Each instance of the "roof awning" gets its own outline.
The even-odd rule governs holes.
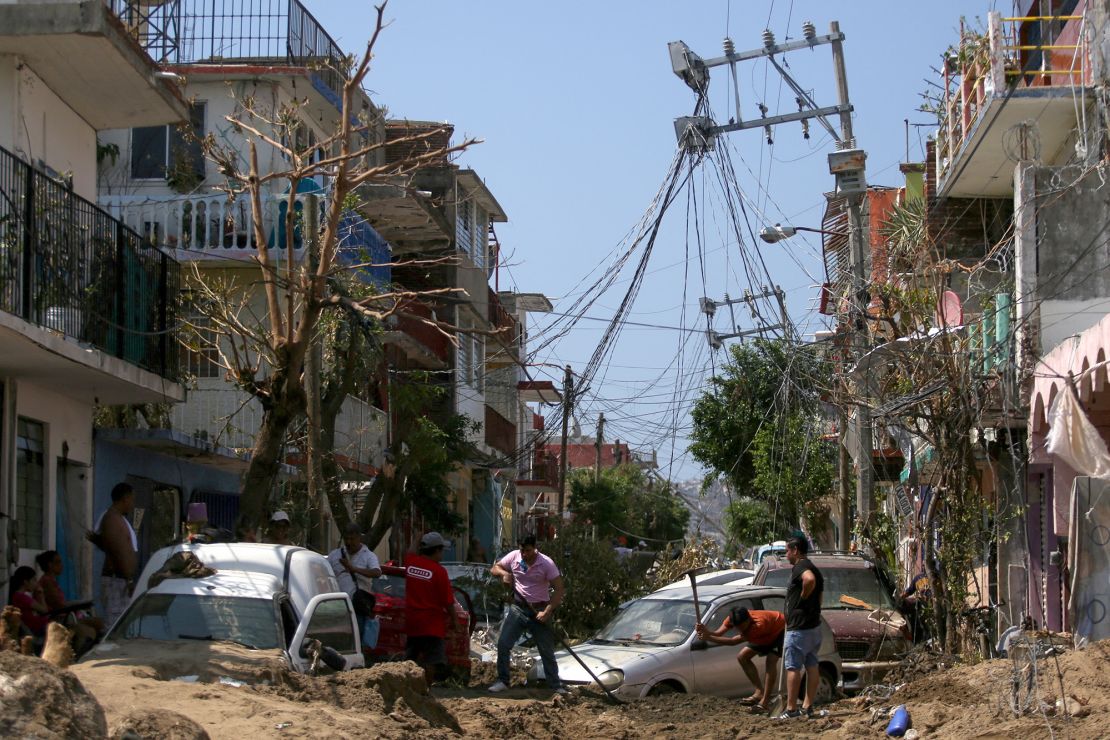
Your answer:
[[[520,401],[528,403],[541,403],[554,405],[562,403],[562,396],[551,381],[520,381],[517,385]]]

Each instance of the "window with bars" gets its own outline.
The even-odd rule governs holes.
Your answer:
[[[17,535],[21,549],[44,550],[46,545],[45,436],[43,423],[20,417],[18,423],[16,475],[17,499]]]
[[[473,385],[474,380],[473,373],[473,345],[471,335],[459,333],[458,338],[457,367],[457,377],[460,384],[469,386]]]
[[[488,236],[488,214],[482,207],[476,207],[474,235],[472,241],[472,255],[475,265],[479,268],[484,270],[486,266],[486,251]]]

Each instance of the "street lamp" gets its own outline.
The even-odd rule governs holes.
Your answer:
[[[773,244],[785,239],[795,236],[797,232],[802,231],[816,233],[833,236],[840,236],[845,237],[849,235],[845,232],[837,232],[807,227],[776,224],[772,226],[763,227],[759,233],[759,237],[766,243]]]

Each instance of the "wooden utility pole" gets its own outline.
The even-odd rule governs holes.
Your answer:
[[[605,419],[603,413],[599,413],[596,438],[595,443],[595,462],[594,479],[595,483],[599,482],[601,469],[603,437]]]
[[[567,456],[567,447],[569,424],[570,418],[573,411],[574,397],[573,376],[571,367],[568,363],[565,367],[563,390],[563,410],[561,443],[558,512],[561,523],[565,508],[566,498],[568,461]]]

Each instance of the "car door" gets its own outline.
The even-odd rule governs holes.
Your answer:
[[[325,646],[333,648],[345,658],[347,669],[362,667],[364,663],[354,610],[349,597],[344,593],[319,594],[311,599],[289,645],[288,652],[290,663],[298,672],[307,672],[311,664],[311,656],[306,654],[304,648],[310,640],[319,640]]]
[[[740,646],[721,645],[706,641],[706,648],[692,650],[692,665],[695,692],[729,697],[746,696],[752,693],[754,688],[740,667],[736,659]],[[760,608],[755,600],[750,598],[732,600],[722,603],[704,618],[703,622],[711,632],[718,629],[734,607],[745,607],[752,609]],[[757,656],[753,661],[762,676],[763,658]],[[730,630],[727,636],[735,636],[734,632]]]

